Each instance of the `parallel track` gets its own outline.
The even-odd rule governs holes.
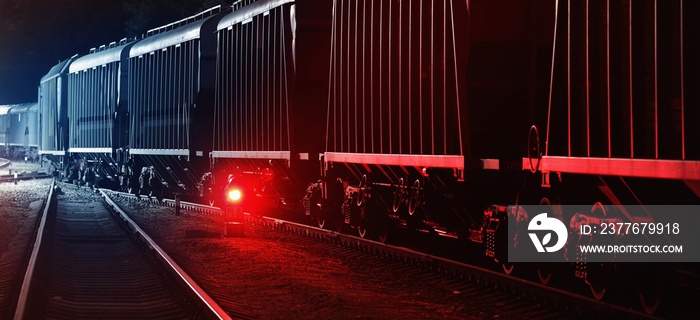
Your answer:
[[[14,173],[13,175],[0,175],[0,183],[4,183],[18,181],[26,180],[41,179],[45,179],[51,177],[45,173],[41,172],[24,172],[17,175],[17,178],[14,177]]]
[[[247,225],[269,228],[299,236],[296,241],[312,241],[328,250],[337,251],[340,255],[360,259],[380,258],[377,262],[391,268],[411,274],[417,279],[424,280],[441,278],[443,283],[449,283],[449,289],[458,292],[498,305],[506,306],[503,311],[513,315],[517,314],[530,318],[572,318],[631,319],[659,319],[641,312],[599,301],[560,289],[542,285],[487,269],[412,250],[404,247],[395,246],[302,224],[269,217],[258,217],[246,214],[245,217]],[[221,208],[187,202],[179,202],[180,209],[209,215],[222,216]],[[142,197],[141,200],[169,207],[175,207],[175,200],[165,199],[160,203],[154,199]],[[119,192],[120,196],[133,197],[135,196]]]

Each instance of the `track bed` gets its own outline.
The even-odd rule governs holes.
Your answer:
[[[25,315],[31,318],[69,318],[73,319],[120,318],[160,318],[212,318],[174,279],[169,271],[155,260],[151,250],[110,213],[100,196],[93,191],[65,188],[56,197],[55,210],[48,210],[46,229],[27,300],[19,302],[26,302]]]

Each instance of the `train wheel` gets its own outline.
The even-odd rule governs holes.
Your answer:
[[[412,215],[414,214],[420,202],[421,195],[420,190],[420,180],[415,180],[415,181],[412,188],[409,200],[408,209],[409,214]]]
[[[398,212],[398,211],[403,200],[403,196],[405,186],[404,179],[400,178],[398,182],[394,191],[393,201],[392,204],[392,209],[394,213]]]
[[[547,263],[538,267],[536,271],[539,280],[542,285],[547,285],[551,280],[553,274],[552,269]],[[552,216],[562,220],[562,213],[561,208],[556,202],[550,201],[548,197],[544,197],[540,200],[539,205],[548,207],[548,212],[552,213]]]
[[[342,230],[344,225],[344,221],[343,217],[337,216],[338,217],[334,217],[331,221],[332,223],[331,227],[332,225],[333,230],[340,233]]]
[[[542,285],[548,285],[552,277],[551,271],[547,269],[549,268],[544,268],[538,267],[537,269],[537,273],[539,280]]]
[[[382,243],[387,243],[387,240],[388,242],[390,236],[389,235],[391,231],[391,227],[390,223],[386,222],[382,222],[377,225],[377,230],[379,241]]]
[[[365,238],[366,236],[367,231],[367,227],[363,225],[361,225],[357,227],[359,237],[361,238]]]
[[[334,218],[318,218],[318,227],[322,229],[327,229],[332,231],[339,232],[343,230],[343,223],[342,219]]]
[[[341,232],[343,227],[343,221],[340,219],[331,219],[319,218],[317,221],[319,228],[323,229],[327,229],[338,232]]]
[[[658,309],[661,303],[661,300],[658,293],[653,292],[641,293],[640,291],[639,295],[640,301],[642,305],[643,310],[648,314],[654,314]]]
[[[316,220],[320,229],[327,229],[338,232],[342,230],[344,223],[343,217],[335,216],[327,213],[320,217]]]
[[[512,274],[515,265],[511,263],[501,263],[501,265],[505,274],[509,275]]]
[[[592,263],[588,262],[588,275],[586,281],[590,289],[592,296],[597,300],[602,300],[606,293],[607,289],[607,285],[609,273],[609,267],[607,267],[607,264],[601,263]]]
[[[358,227],[357,225],[358,234],[361,238],[365,238],[366,236],[369,223],[368,218],[368,204],[365,200],[359,205],[360,215],[360,221]]]
[[[589,263],[587,265],[587,272],[586,281],[594,298],[597,300],[601,300],[605,295],[609,278],[612,271],[612,266],[608,263]],[[607,216],[607,210],[601,202],[596,202],[592,207],[590,213],[594,216],[603,217]]]
[[[536,173],[539,169],[540,164],[542,155],[540,149],[540,142],[539,135],[537,127],[534,124],[530,129],[528,137],[528,158],[530,169],[532,173]],[[537,162],[533,164],[533,158],[537,159]]]
[[[596,300],[602,300],[605,295],[607,288],[600,288],[600,290],[596,289],[594,286],[590,286],[590,289],[593,296]]]
[[[642,308],[648,314],[655,314],[661,303],[661,298],[663,294],[667,280],[665,275],[669,274],[670,270],[663,270],[666,268],[658,267],[651,267],[650,273],[651,277],[645,276],[643,281],[638,281],[639,285],[638,294]]]
[[[378,238],[380,242],[385,243],[392,237],[393,231],[395,225],[394,223],[395,221],[388,216],[388,212],[381,213],[381,210],[378,210],[373,221],[373,225],[376,230]]]
[[[356,201],[357,206],[362,206],[368,196],[369,196],[368,191],[368,186],[369,184],[368,180],[367,175],[363,175],[359,184],[358,188],[358,192],[357,196]]]

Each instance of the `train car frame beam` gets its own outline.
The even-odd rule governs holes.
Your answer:
[[[291,160],[291,151],[213,151],[211,154],[212,158],[230,158],[253,159],[274,159]]]
[[[608,158],[570,157],[544,156],[538,161],[532,158],[532,162],[542,173],[556,172],[578,174],[603,175],[616,176],[661,179],[682,180],[696,180],[700,181],[700,161],[641,159]],[[522,170],[531,170],[531,159],[523,157],[522,164]]]
[[[59,156],[63,156],[65,155],[65,151],[47,150],[39,150],[39,154],[42,155],[50,155]]]
[[[189,149],[144,149],[138,148],[140,149],[130,149],[128,153],[135,155],[162,155],[183,156],[187,156],[191,153]]]
[[[110,148],[69,148],[68,152],[75,153],[102,153],[106,154],[108,153],[112,153],[112,149]]]
[[[352,163],[403,166],[423,167],[432,168],[453,168],[459,170],[464,170],[464,156],[458,155],[429,155],[407,154],[384,154],[362,153],[350,153],[326,152],[324,158],[325,163],[326,162]]]

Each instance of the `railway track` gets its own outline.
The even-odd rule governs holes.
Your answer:
[[[418,281],[439,281],[449,290],[466,296],[470,300],[502,307],[503,315],[507,318],[515,317],[525,319],[597,318],[602,319],[656,319],[656,317],[625,308],[612,305],[555,288],[541,285],[479,267],[415,251],[404,247],[399,247],[301,224],[267,217],[255,217],[247,215],[247,224],[261,225],[296,235],[302,238],[312,239],[327,247],[319,250],[329,250],[348,259],[367,259],[373,257],[368,263],[383,264],[385,268],[404,273]]]
[[[256,216],[245,214],[246,228],[260,228],[271,229],[291,235],[290,242],[309,242],[320,251],[327,252],[347,260],[360,260],[372,264],[380,265],[391,272],[400,272],[419,281],[437,281],[448,290],[463,295],[468,299],[500,307],[505,317],[511,317],[536,319],[583,318],[618,319],[660,319],[642,312],[596,300],[560,289],[542,285],[483,268],[398,246],[394,246],[375,241],[276,218]],[[141,196],[140,200],[173,208],[178,204],[180,209],[207,215],[222,216],[221,208],[193,203],[165,199],[161,202]],[[131,194],[118,193],[121,197],[136,198]]]
[[[198,285],[181,284],[182,277],[188,283],[193,283],[190,279],[206,279],[207,275],[188,276],[108,197],[115,196],[136,199],[132,195],[102,191],[105,200],[89,189],[60,184],[65,193],[52,195],[53,205],[43,207],[44,213],[36,224],[42,224],[47,231],[38,233],[37,243],[52,243],[46,246],[35,248],[30,269],[19,300],[24,306],[13,310],[17,319],[54,317],[63,318],[125,317],[113,310],[141,310],[141,317],[176,318],[188,315],[198,318],[218,317],[200,313],[209,307],[190,301],[192,294],[184,292],[179,288]],[[404,274],[418,282],[435,282],[467,299],[497,307],[504,316],[522,316],[533,319],[562,318],[655,318],[640,312],[612,305],[551,287],[544,286],[500,273],[417,251],[275,218],[245,215],[247,228],[270,230],[287,234],[290,242],[307,244],[320,252],[325,252],[348,261],[357,261],[378,266],[387,271]],[[142,196],[140,200],[174,208],[177,202],[181,210],[220,217],[222,212],[220,208],[166,199],[162,203]],[[4,259],[9,256],[22,257],[21,249],[5,256],[0,268],[0,285],[8,279],[6,265],[17,265],[22,258]],[[176,278],[145,280],[151,277],[130,271],[152,269],[165,270]],[[202,283],[215,301],[237,301],[214,285]],[[235,318],[254,318],[243,311],[222,305],[225,313]],[[130,287],[128,277],[140,278],[139,284],[147,284],[148,290]],[[80,257],[90,256],[101,261],[76,264]],[[149,282],[166,282],[165,289],[156,290]],[[147,262],[135,262],[131,255],[143,255],[144,250]],[[164,291],[177,293],[168,298],[159,297]],[[100,280],[99,275],[109,274],[108,280]],[[110,285],[123,286],[119,289],[106,289]],[[85,284],[86,288],[74,287],[78,284]],[[142,296],[124,292],[141,292]],[[112,258],[99,256],[105,252]],[[59,268],[47,268],[47,263]],[[134,298],[139,301],[119,301]],[[9,317],[14,313],[3,312]],[[128,266],[121,262],[129,260]],[[106,268],[98,272],[96,268]]]
[[[0,175],[0,183],[4,183],[11,182],[26,180],[41,179],[49,178],[50,176],[43,172],[20,172],[15,176],[14,174],[10,175]]]
[[[14,319],[58,318],[72,319],[119,318],[170,318],[225,319],[230,318],[190,277],[137,226],[107,198],[93,191],[61,185],[50,192],[48,205],[45,205],[28,265],[18,298],[14,314]]]

